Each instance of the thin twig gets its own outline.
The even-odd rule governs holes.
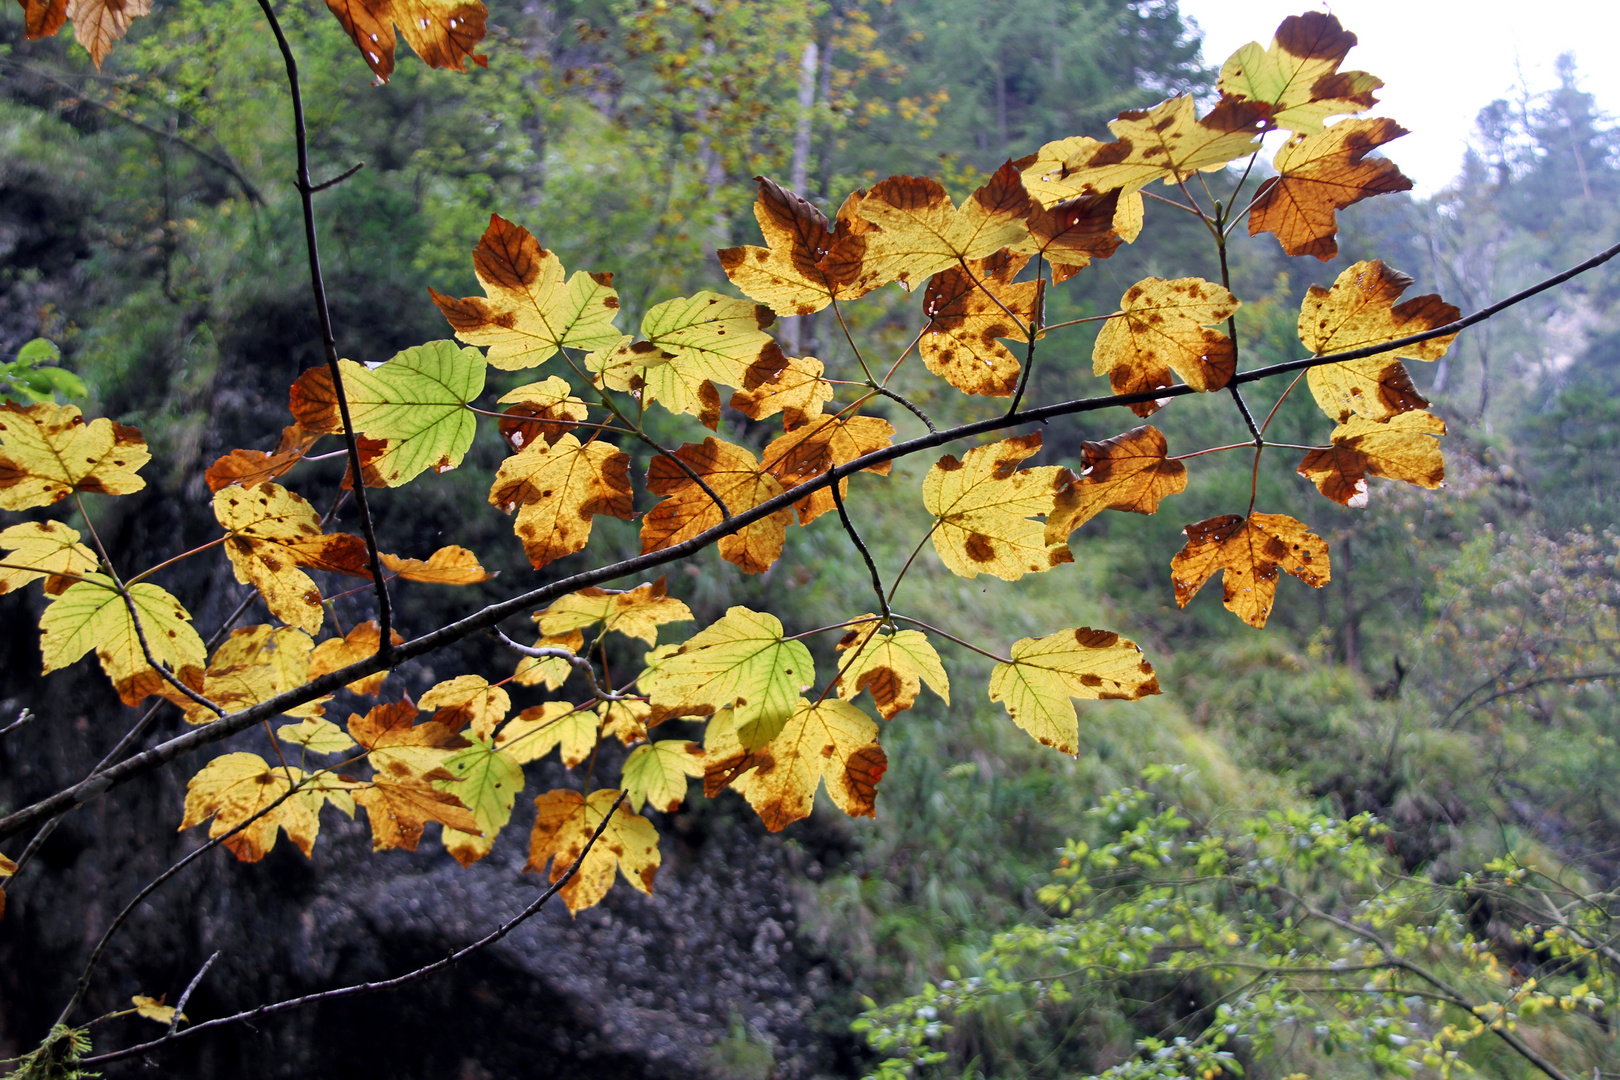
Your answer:
[[[892,603],[895,593],[924,545],[942,523],[942,519],[936,518],[928,531],[922,536],[902,567],[888,593],[888,600]]]
[[[1281,406],[1301,380],[1305,378],[1306,372],[1301,371],[1283,392],[1274,404],[1260,427],[1262,437]]]
[[[392,611],[365,485],[364,473],[358,442],[344,388],[333,327],[322,274],[312,196],[315,190],[310,177],[308,141],[297,61],[269,0],[258,0],[283,57],[292,104],[297,163],[296,185],[300,196],[310,277],[326,361],[343,427],[342,434],[349,452],[349,465],[353,480],[353,491],[377,598],[379,633],[378,655],[387,659],[392,653]]]
[[[915,404],[903,396],[876,382],[869,382],[865,384],[878,394],[897,402],[921,420],[930,432],[937,432],[937,427],[928,416]]]
[[[168,1035],[172,1036],[175,1032],[184,1010],[192,994],[210,968],[219,958],[223,953],[216,949],[204,963],[184,990],[176,1003],[168,1029]]]
[[[986,657],[1004,664],[1013,664],[1010,659],[985,650],[923,621],[910,617],[896,614],[891,617],[895,619],[911,623],[929,632],[934,633]]]
[[[1042,334],[1041,320],[1043,315],[1045,282],[1043,276],[1044,255],[1037,255],[1035,282],[1037,286],[1036,300],[1031,315],[1031,322],[1026,330],[1027,342],[1026,360],[1018,381],[1014,395],[1007,411],[1009,416],[1016,413],[1025,393],[1033,368],[1037,340]]]
[[[592,693],[598,701],[618,701],[629,700],[634,695],[621,695],[602,688],[597,680],[593,666],[588,658],[562,648],[525,646],[508,637],[496,626],[492,632],[506,648],[522,656],[539,659],[563,659],[586,676]]]
[[[27,726],[39,717],[25,706],[19,713],[17,719],[0,730],[0,739]]]
[[[540,896],[521,912],[484,937],[447,955],[442,959],[395,978],[323,991],[264,1005],[229,1016],[203,1022],[152,1041],[84,1059],[79,1063],[88,1066],[99,1065],[140,1055],[207,1030],[283,1012],[315,1002],[391,989],[417,980],[453,965],[466,956],[499,941],[535,914],[558,892],[572,880],[628,794],[622,790],[568,870],[550,885]]]
[[[311,194],[320,192],[336,186],[361,171],[365,166],[365,162],[359,162],[339,175],[327,181],[311,186],[310,190]]]
[[[872,585],[880,606],[882,618],[886,621],[890,618],[891,613],[877,568],[870,552],[856,530],[847,512],[840,489],[840,483],[831,484],[830,488],[839,517],[847,534],[865,562],[870,574]]]
[[[1073,400],[1027,409],[1013,416],[998,415],[888,445],[815,476],[677,544],[572,575],[483,608],[420,637],[394,647],[390,656],[372,655],[223,719],[191,730],[67,788],[0,818],[0,841],[196,749],[225,739],[269,716],[276,715],[330,693],[345,684],[481,633],[508,617],[551,602],[567,593],[637,574],[683,559],[742,529],[800,501],[836,480],[878,465],[973,436],[1060,417],[1197,393],[1191,386],[1182,384],[1150,391]],[[1386,353],[1459,332],[1548,289],[1620,256],[1620,243],[1586,261],[1455,322],[1392,341],[1271,365],[1236,375],[1231,382],[1245,384],[1314,367]]]

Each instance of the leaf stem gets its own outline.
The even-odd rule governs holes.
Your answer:
[[[1013,660],[985,650],[923,621],[907,616],[897,614],[892,617],[897,620],[911,623],[928,632],[933,633],[986,657],[1004,664],[1012,664]]]
[[[897,576],[888,594],[888,602],[892,603],[895,594],[901,582],[905,577],[923,546],[942,523],[942,519],[936,518],[930,528],[919,540]]]
[[[1260,427],[1262,436],[1267,429],[1283,403],[1298,384],[1306,376],[1306,371],[1301,371],[1282,393],[1272,407]]]
[[[161,562],[128,580],[127,585],[132,586],[146,579],[158,571],[166,568],[180,561],[224,543],[230,538],[231,534],[227,532],[219,537]]]
[[[1044,254],[1037,254],[1035,281],[1037,288],[1035,302],[1032,309],[1030,323],[1026,329],[1027,347],[1026,359],[1008,410],[1008,415],[1016,414],[1025,392],[1033,369],[1037,340],[1042,334],[1041,322],[1044,311],[1044,293],[1045,281],[1043,276]]]
[[[888,621],[892,615],[883,588],[880,576],[870,552],[858,533],[846,510],[840,488],[843,481],[835,481],[830,486],[837,513],[848,536],[861,555],[868,569],[874,591],[880,606],[883,621]]]
[[[1042,332],[1048,332],[1059,329],[1087,323],[1109,320],[1123,315],[1124,311],[1116,311],[1109,314],[1081,318],[1044,326]]]

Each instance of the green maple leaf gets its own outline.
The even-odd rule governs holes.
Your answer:
[[[475,737],[474,744],[443,759],[442,768],[451,774],[451,779],[433,779],[432,786],[438,791],[455,796],[472,812],[473,817],[486,839],[491,838],[509,821],[516,796],[524,784],[522,767],[509,753],[498,749],[487,738]]]

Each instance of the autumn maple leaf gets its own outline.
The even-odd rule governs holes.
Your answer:
[[[641,535],[643,552],[656,551],[682,542],[722,523],[722,507],[671,459],[661,456],[653,458],[646,481],[652,493],[666,497],[645,514]],[[751,508],[783,492],[783,485],[762,466],[747,449],[710,437],[700,444],[685,444],[674,455],[705,482],[732,515]],[[748,573],[763,573],[781,556],[787,525],[793,521],[791,512],[783,509],[718,540],[720,556]]]
[[[542,794],[535,801],[537,811],[526,870],[543,873],[550,862],[550,881],[560,881],[583,855],[578,871],[558,892],[573,914],[599,903],[610,889],[618,872],[636,889],[648,894],[661,861],[656,830],[645,818],[623,807],[612,809],[621,792],[615,789],[599,789],[588,796],[567,788]],[[613,815],[588,853],[585,847],[610,811]]]
[[[1039,322],[1044,282],[1040,280],[1018,283],[1014,280],[1029,258],[1001,251],[987,258],[944,269],[931,278],[924,298],[924,311],[930,320],[918,342],[919,353],[928,369],[965,393],[1004,397],[1013,395],[1019,381],[1020,361],[997,339],[1012,338],[1027,343],[1029,330]]]
[[[1225,607],[1256,628],[1264,627],[1273,605],[1280,569],[1313,587],[1320,588],[1331,580],[1327,544],[1298,521],[1285,515],[1251,513],[1247,518],[1229,514],[1186,526],[1187,543],[1171,562],[1177,606],[1184,607],[1214,574],[1222,571]]]
[[[1235,345],[1227,335],[1210,327],[1227,320],[1241,304],[1226,288],[1198,278],[1173,279],[1147,278],[1133,285],[1121,298],[1121,313],[1107,321],[1098,335],[1093,350],[1094,374],[1108,376],[1115,394],[1134,394],[1166,388],[1173,384],[1172,373],[1200,392],[1225,388],[1236,369]],[[1158,410],[1158,403],[1151,400],[1129,406],[1141,417]]]
[[[1183,463],[1167,458],[1165,436],[1155,428],[1146,424],[1109,440],[1082,442],[1082,469],[1079,474],[1065,470],[1055,496],[1054,508],[1046,524],[1045,541],[1058,544],[1101,511],[1108,509],[1147,514],[1156,514],[1161,498],[1186,490],[1187,472]]]
[[[1316,134],[1295,136],[1279,150],[1273,162],[1278,175],[1264,181],[1250,209],[1249,234],[1274,233],[1289,256],[1312,255],[1326,262],[1338,253],[1336,211],[1378,194],[1410,190],[1413,184],[1390,159],[1366,156],[1377,148],[1408,132],[1390,119],[1346,119]]]
[[[1444,478],[1444,464],[1438,437],[1446,433],[1445,421],[1425,411],[1409,411],[1378,422],[1356,415],[1333,431],[1331,448],[1311,451],[1305,457],[1297,471],[1311,480],[1322,494],[1348,507],[1364,507],[1368,499],[1367,476],[1395,479],[1431,489],[1441,486]]]
[[[1052,513],[1055,490],[1063,470],[1055,465],[1020,471],[1017,466],[1042,448],[1039,432],[972,449],[960,459],[948,454],[932,467],[923,482],[924,507],[939,520],[931,536],[936,552],[953,573],[970,578],[985,572],[1009,581],[1073,560],[1065,543],[1047,544],[1043,523],[1029,519]]]
[[[1154,671],[1135,643],[1112,632],[1082,627],[1013,643],[1008,662],[994,665],[989,690],[990,700],[1003,703],[1013,720],[1039,742],[1071,755],[1078,754],[1078,721],[1072,698],[1135,700],[1160,692]]]

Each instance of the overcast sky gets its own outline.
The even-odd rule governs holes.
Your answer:
[[[1507,3],[1502,0],[1336,0],[1326,3],[1305,0],[1180,0],[1180,11],[1195,20],[1204,33],[1206,61],[1217,66],[1239,46],[1255,39],[1268,45],[1281,18],[1309,10],[1328,10],[1361,39],[1344,64],[1346,70],[1366,70],[1386,82],[1373,114],[1392,117],[1412,132],[1383,150],[1414,180],[1418,194],[1430,194],[1455,176],[1478,110],[1497,97],[1514,98],[1524,86],[1533,94],[1557,86],[1554,62],[1562,51],[1575,54],[1581,88],[1594,94],[1599,108],[1612,116],[1620,111],[1620,66],[1613,57],[1620,46],[1620,3],[1615,0],[1542,0],[1538,3]]]

